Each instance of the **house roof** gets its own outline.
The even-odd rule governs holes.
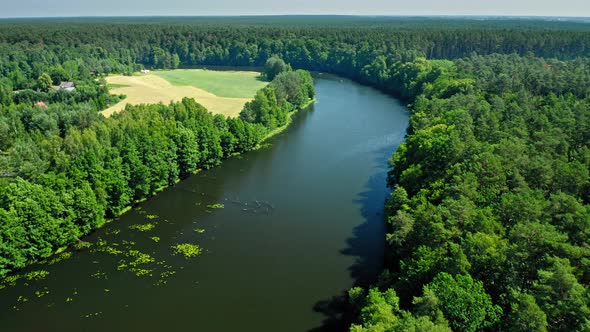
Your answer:
[[[54,86],[53,87],[54,90],[60,90],[65,89],[69,91],[73,90],[75,88],[75,84],[72,82],[61,82],[60,85]]]
[[[61,88],[70,88],[75,87],[75,84],[72,82],[61,82],[60,87]]]

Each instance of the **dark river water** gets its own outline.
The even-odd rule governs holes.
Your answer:
[[[141,204],[85,240],[93,244],[90,248],[72,254],[70,258],[51,264],[36,265],[22,272],[13,285],[0,290],[0,331],[295,331],[324,330],[330,319],[330,300],[355,284],[374,278],[382,266],[384,241],[383,204],[388,192],[386,185],[387,160],[403,139],[408,122],[408,112],[398,101],[375,90],[349,81],[320,74],[316,80],[317,103],[311,107],[298,113],[289,128],[271,140],[272,145],[226,161],[220,167],[197,174]],[[198,244],[204,251],[200,256],[188,259],[174,253],[171,247],[180,243]],[[40,270],[50,272],[43,279],[29,272]],[[224,208],[213,209],[210,204],[223,204]],[[149,223],[154,228],[137,229]]]

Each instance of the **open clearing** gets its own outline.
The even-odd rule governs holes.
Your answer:
[[[251,100],[259,89],[263,88],[267,83],[259,80],[259,72],[232,71],[186,70],[171,70],[167,71],[158,71],[146,74],[131,76],[124,76],[120,75],[107,77],[106,80],[110,87],[113,94],[124,94],[128,98],[101,112],[106,117],[124,109],[126,105],[162,103],[167,104],[172,101],[179,101],[186,97],[192,98],[212,112],[234,117],[238,116],[245,103]]]
[[[175,86],[193,86],[209,92],[219,97],[236,98],[246,98],[253,97],[257,91],[263,88],[268,83],[259,79],[260,73],[256,72],[234,71],[189,70],[171,70],[167,71],[157,71],[152,73],[165,79]]]

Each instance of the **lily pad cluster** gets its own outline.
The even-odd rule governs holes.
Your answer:
[[[173,250],[176,255],[182,255],[186,258],[192,258],[200,255],[203,251],[203,250],[199,245],[187,243],[182,243],[184,244],[178,244],[172,247]]]
[[[120,243],[108,243],[103,239],[99,239],[95,247],[92,251],[120,257],[116,267],[116,271],[127,271],[132,273],[139,277],[160,277],[153,285],[161,285],[166,283],[166,279],[175,273],[170,265],[167,265],[165,260],[159,260],[150,254],[137,250],[135,241],[127,241],[125,240]],[[107,279],[108,277],[105,272],[99,271],[91,275],[98,279]],[[155,236],[150,238],[156,242],[160,239]]]
[[[135,230],[143,232],[148,232],[154,229],[156,225],[156,223],[148,223],[144,224],[136,224],[129,226],[129,228]]]

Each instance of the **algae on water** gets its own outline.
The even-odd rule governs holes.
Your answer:
[[[146,224],[137,224],[129,226],[130,229],[137,230],[142,232],[146,232],[150,231],[155,228],[156,224],[154,223],[148,223]]]
[[[33,271],[26,274],[25,275],[24,277],[28,280],[40,280],[44,279],[48,274],[49,276],[49,272],[44,270],[41,270],[37,271]]]
[[[187,243],[182,243],[184,244],[178,244],[172,247],[172,248],[177,256],[178,254],[183,255],[186,259],[198,256],[202,253],[202,249],[199,245]]]

